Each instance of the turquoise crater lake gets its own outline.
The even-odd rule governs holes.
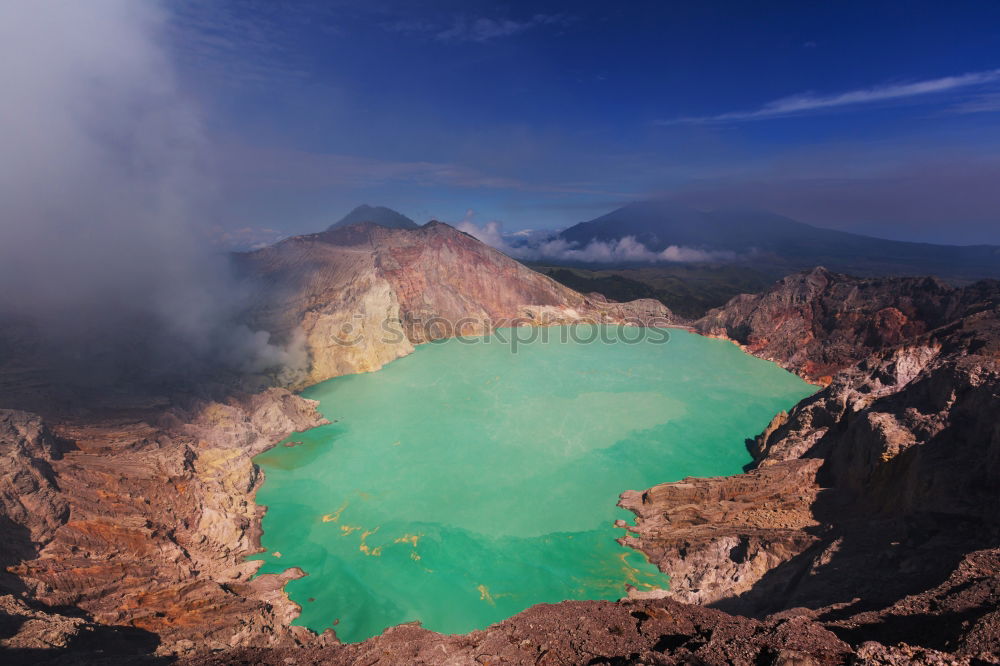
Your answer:
[[[576,340],[601,332],[614,343],[573,341],[565,328],[544,329],[547,339],[518,345],[516,352],[497,340],[431,342],[375,373],[334,378],[304,392],[333,423],[295,436],[255,459],[267,476],[256,502],[266,506],[261,574],[299,567],[309,575],[286,585],[290,597],[303,608],[297,623],[320,631],[333,625],[342,641],[360,641],[398,623],[419,620],[428,629],[460,634],[500,621],[534,604],[572,599],[616,599],[624,596],[626,583],[641,588],[665,586],[668,580],[638,552],[617,545],[614,520],[633,516],[615,506],[619,493],[685,477],[736,474],[750,459],[743,442],[763,430],[775,414],[815,391],[813,387],[775,365],[749,356],[732,344],[673,329],[665,345],[652,331],[643,342],[623,342],[637,337],[636,329],[576,328]]]

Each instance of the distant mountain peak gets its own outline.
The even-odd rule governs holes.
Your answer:
[[[382,206],[373,206],[362,204],[351,211],[343,218],[329,227],[331,229],[369,222],[388,228],[405,229],[416,229],[420,226],[411,219],[392,209]]]
[[[616,243],[627,237],[657,254],[672,246],[707,252],[729,252],[737,262],[777,276],[819,265],[825,266],[835,272],[856,275],[936,275],[958,281],[965,281],[1000,276],[1000,247],[935,245],[891,240],[809,225],[770,211],[728,207],[700,209],[667,198],[633,202],[590,221],[580,223],[561,231],[557,237],[578,249],[594,244]]]

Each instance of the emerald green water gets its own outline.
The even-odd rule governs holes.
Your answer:
[[[737,474],[749,460],[743,441],[761,431],[775,414],[810,394],[814,388],[788,372],[744,353],[730,343],[672,330],[670,343],[582,343],[559,339],[564,329],[549,329],[548,339],[512,348],[494,341],[469,344],[454,340],[426,345],[377,372],[331,379],[304,392],[333,423],[289,438],[300,446],[278,446],[255,459],[267,476],[256,500],[266,506],[261,574],[298,566],[309,575],[288,584],[287,592],[303,608],[297,623],[318,630],[333,626],[342,640],[358,642],[390,626],[414,620],[435,631],[460,634],[502,620],[536,603],[575,599],[616,599],[624,596],[626,583],[642,588],[666,586],[668,580],[638,552],[617,545],[614,520],[633,516],[615,506],[619,493],[689,476]]]

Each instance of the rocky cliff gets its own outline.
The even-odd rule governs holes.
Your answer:
[[[998,628],[995,612],[1000,572],[981,563],[994,561],[1000,541],[1000,421],[1000,287],[990,281],[955,290],[932,280],[860,280],[817,270],[787,278],[763,295],[740,297],[694,324],[696,329],[727,337],[813,380],[836,371],[828,386],[781,416],[750,445],[758,468],[740,477],[689,480],[622,495],[621,505],[638,514],[627,543],[646,552],[671,578],[670,598],[758,616],[799,606],[854,645],[862,638],[909,642],[973,657],[988,644],[969,636],[994,635]],[[956,602],[949,595],[972,583],[985,588]]]
[[[599,296],[584,296],[532,270],[470,236],[442,223],[432,222],[415,230],[392,229],[370,223],[339,227],[317,234],[291,238],[264,249],[237,257],[240,268],[256,285],[260,295],[251,317],[253,327],[273,332],[280,343],[303,344],[305,372],[289,382],[294,386],[309,385],[338,375],[376,370],[389,361],[412,352],[413,345],[443,337],[478,334],[497,326],[555,325],[582,321],[662,325],[676,322],[667,308],[653,299],[614,304]]]
[[[120,654],[145,653],[163,644],[180,651],[192,645],[226,647],[248,641],[257,644],[293,644],[308,632],[287,627],[297,610],[280,591],[285,581],[299,572],[250,579],[258,565],[242,559],[256,550],[261,510],[251,499],[260,479],[249,458],[287,434],[323,423],[310,402],[278,388],[264,393],[143,413],[132,411],[85,422],[63,421],[47,429],[36,415],[14,411],[0,411],[0,439],[8,448],[2,475],[7,575],[2,591],[22,595],[36,613],[69,608],[69,617],[87,618],[55,644],[74,646],[87,641],[86,631],[102,626],[106,650]],[[0,637],[0,645],[29,648],[35,643],[20,634],[32,627],[24,625],[12,636]]]
[[[252,578],[260,564],[244,558],[258,551],[262,511],[252,500],[262,478],[250,459],[294,431],[306,430],[323,422],[311,403],[279,387],[252,394],[225,387],[230,376],[201,391],[129,396],[127,389],[99,397],[68,392],[53,400],[54,382],[38,382],[45,372],[13,354],[31,336],[7,330],[5,340],[21,340],[5,354],[5,366],[19,371],[4,378],[0,394],[12,404],[36,404],[45,416],[19,410],[0,410],[0,553],[0,648],[31,663],[58,656],[46,648],[69,648],[75,661],[96,656],[130,658],[154,652],[173,654],[247,646],[321,646],[335,639],[289,625],[299,609],[283,595],[283,584],[303,571]],[[373,370],[434,337],[481,332],[494,325],[546,325],[582,321],[646,324],[670,322],[670,313],[656,301],[620,304],[575,293],[444,224],[432,224],[416,230],[396,230],[374,225],[352,226],[289,240],[237,260],[257,291],[251,319],[275,332],[280,341],[304,351],[300,373],[270,377],[271,382],[300,385],[347,373]]]
[[[763,293],[739,295],[723,307],[710,311],[693,325],[700,334],[733,339],[754,355],[774,361],[811,381],[828,383],[837,372],[865,358],[875,351],[892,346],[953,321],[996,289],[996,282],[986,281],[964,289],[956,289],[934,278],[880,278],[860,279],[832,273],[821,267],[809,271],[788,276]]]
[[[736,299],[695,324],[698,330],[731,339],[827,386],[772,423],[751,445],[758,467],[744,476],[686,481],[623,494],[622,503],[638,515],[625,542],[643,551],[673,578],[667,598],[539,605],[495,626],[464,636],[443,636],[407,624],[358,645],[338,645],[331,632],[320,636],[289,625],[297,611],[280,590],[299,571],[250,579],[257,565],[243,559],[258,547],[261,511],[252,500],[261,478],[249,459],[287,434],[320,423],[311,403],[281,389],[211,400],[190,397],[102,412],[37,415],[18,411],[0,411],[0,481],[6,574],[0,580],[0,645],[11,663],[132,662],[154,654],[177,655],[186,663],[548,664],[689,663],[721,664],[1000,663],[1000,543],[998,539],[1000,290],[990,282],[956,290],[932,280],[858,280],[817,270],[789,277],[763,295]],[[300,335],[311,362],[305,381],[375,368],[436,334],[427,321],[472,322],[522,317],[526,325],[576,321],[646,321],[666,314],[652,303],[613,304],[560,287],[444,224],[411,231],[359,226],[292,240],[239,259],[266,289],[254,317],[277,326],[288,341]],[[347,322],[356,322],[357,345],[329,344]],[[393,343],[383,342],[382,318],[399,323]]]

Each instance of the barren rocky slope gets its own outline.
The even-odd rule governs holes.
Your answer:
[[[99,648],[110,654],[180,653],[244,645],[271,646],[325,643],[306,630],[287,626],[297,612],[280,588],[299,571],[250,579],[259,564],[243,559],[258,550],[261,508],[252,499],[262,479],[250,459],[291,432],[320,424],[314,404],[277,387],[255,394],[229,390],[218,400],[190,394],[89,396],[70,394],[46,401],[55,389],[38,368],[20,367],[11,353],[4,368],[17,367],[19,372],[3,381],[4,402],[38,404],[43,414],[0,409],[0,565],[0,593],[5,593],[0,644],[33,662],[41,657],[33,651],[44,647]],[[429,337],[420,316],[472,322],[470,329],[517,318],[530,325],[582,320],[643,322],[668,320],[670,313],[657,302],[618,304],[574,293],[444,224],[411,231],[362,225],[288,241],[244,258],[244,264],[264,285],[254,317],[270,324],[290,342],[303,330],[309,364],[305,377],[277,376],[270,381],[312,382],[334,375],[374,369]],[[356,345],[331,342],[342,322],[358,321]],[[404,335],[384,337],[383,322],[405,322]]]
[[[996,518],[1000,431],[998,424],[999,288],[989,282],[958,290],[922,280],[858,280],[818,270],[788,278],[760,297],[740,297],[696,324],[699,330],[728,337],[811,378],[831,375],[830,385],[777,420],[752,446],[760,467],[740,477],[692,480],[624,494],[622,502],[639,516],[628,540],[673,576],[670,598],[540,605],[491,628],[464,636],[443,636],[405,625],[358,645],[338,645],[331,633],[321,637],[287,625],[297,611],[280,589],[293,572],[249,580],[256,566],[242,561],[257,545],[260,511],[251,498],[261,480],[249,458],[287,434],[319,423],[311,403],[280,389],[103,413],[101,418],[0,411],[0,491],[4,528],[0,639],[8,661],[68,663],[175,659],[191,663],[304,663],[431,664],[794,663],[998,663],[1000,580]],[[443,224],[414,231],[356,227],[289,241],[242,259],[270,285],[258,320],[284,325],[289,340],[301,321],[314,378],[376,368],[419,340],[428,317],[524,317],[543,322],[664,316],[653,304],[614,305],[559,287]],[[324,340],[352,314],[376,325],[384,314],[399,317],[405,338],[392,345],[368,338],[376,329],[365,324],[359,352]]]
[[[257,567],[242,558],[256,549],[260,512],[251,497],[261,480],[249,459],[288,433],[321,424],[312,403],[278,388],[256,395],[234,396],[225,403],[212,402],[187,410],[180,408],[110,415],[98,422],[55,421],[50,430],[37,416],[21,411],[0,410],[0,443],[4,448],[0,498],[5,519],[3,592],[23,595],[28,606],[104,628],[100,648],[124,654],[149,652],[162,645],[178,651],[194,645],[226,647],[236,642],[291,644],[309,632],[286,628],[297,609],[280,592],[285,579],[298,573],[249,579]],[[0,637],[0,645],[12,648],[40,647],[29,625],[21,625],[14,634]],[[71,633],[44,639],[55,647],[74,646],[88,636]]]
[[[811,381],[827,384],[837,372],[866,358],[875,351],[889,347],[956,320],[978,302],[996,296],[996,281],[985,281],[959,290],[935,278],[879,278],[857,279],[832,273],[821,267],[809,271],[790,275],[762,294],[747,294],[736,297],[723,307],[711,310],[694,325],[701,334],[728,338],[738,342],[754,355],[774,361]]]
[[[668,324],[675,320],[667,308],[655,300],[637,300],[626,304],[612,303],[597,295],[586,297],[532,270],[483,243],[443,223],[432,222],[416,230],[391,229],[369,223],[337,228],[317,234],[295,237],[236,259],[243,270],[258,281],[260,297],[252,318],[253,327],[273,332],[280,342],[293,343],[300,338],[308,358],[306,373],[291,382],[300,387],[340,375],[378,369],[388,362],[411,352],[414,344],[441,337],[480,333],[495,326],[548,325],[578,321],[648,323]]]
[[[766,294],[739,298],[695,323],[696,329],[728,337],[808,377],[840,371],[828,386],[778,419],[750,445],[758,468],[740,477],[690,480],[623,494],[621,504],[639,515],[628,541],[672,574],[670,598],[756,615],[800,606],[853,644],[860,637],[907,641],[969,655],[999,646],[969,638],[998,632],[996,610],[1000,573],[995,566],[1000,536],[1000,287],[987,282],[956,290],[931,280],[860,280],[817,270],[787,278]],[[860,363],[850,364],[851,349],[862,355]],[[984,589],[972,596],[967,591],[973,583]]]

